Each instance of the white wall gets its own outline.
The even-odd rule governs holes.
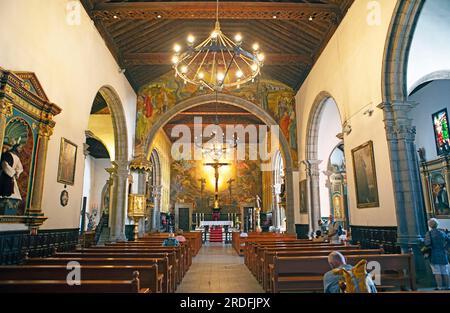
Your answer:
[[[50,100],[62,108],[62,113],[55,117],[56,127],[50,140],[47,159],[42,208],[48,219],[42,228],[49,229],[78,227],[83,190],[83,173],[84,161],[83,152],[84,132],[88,127],[88,120],[92,104],[98,90],[105,85],[113,87],[118,94],[123,105],[126,117],[129,153],[131,159],[135,125],[135,113],[136,95],[124,75],[118,72],[118,67],[100,35],[82,7],[80,25],[69,26],[66,20],[66,0],[1,0],[0,5],[0,20],[3,25],[0,29],[0,41],[2,45],[0,52],[0,66],[6,69],[35,72]],[[60,140],[62,136],[76,143],[78,147],[75,182],[75,186],[68,186],[70,200],[68,206],[62,208],[59,203],[59,196],[64,186],[56,182]]]
[[[314,101],[321,91],[326,91],[332,95],[338,106],[342,122],[348,122],[353,130],[350,134],[344,137],[345,155],[347,161],[348,181],[350,216],[352,225],[396,226],[395,206],[389,157],[382,111],[375,107],[382,102],[381,89],[381,73],[385,44],[390,23],[395,8],[396,0],[383,0],[380,6],[380,25],[368,23],[368,17],[371,12],[366,6],[373,1],[359,0],[354,2],[350,9],[300,89],[296,97],[298,117],[298,133],[299,159],[304,161],[307,129],[307,123]],[[374,141],[374,148],[380,203],[379,208],[356,209],[356,203],[355,186],[351,154],[350,150],[370,140]],[[372,117],[363,114],[368,109],[374,109]],[[307,221],[306,216],[302,215],[301,220],[303,224]],[[305,177],[304,170],[300,170],[301,176]]]
[[[427,160],[432,160],[437,158],[437,154],[436,150],[433,125],[431,115],[436,112],[446,107],[449,113],[450,111],[450,80],[437,80],[430,83],[410,96],[410,100],[417,103],[417,105],[411,112],[411,116],[413,119],[413,124],[417,127],[416,140],[416,144],[417,148],[424,147],[426,151],[426,156]],[[440,219],[440,227],[450,229],[450,219]]]
[[[83,186],[83,197],[87,197],[86,213],[87,212],[91,213],[94,208],[98,209],[97,223],[101,216],[101,196],[103,188],[106,182],[109,178],[109,173],[104,169],[113,167],[112,166],[110,159],[97,159],[90,156],[87,156],[85,160],[85,164]],[[86,228],[88,222],[86,219]]]
[[[408,68],[407,79],[408,91],[421,78],[433,72],[443,70],[450,70],[450,1],[446,0],[427,0],[423,8],[416,27],[410,50]]]
[[[320,193],[320,201],[321,217],[328,217],[330,214],[330,196],[329,189],[325,186],[328,179],[328,177],[322,172],[327,171],[329,157],[331,153],[340,141],[336,136],[337,134],[342,132],[342,124],[337,106],[333,99],[329,98],[323,103],[324,107],[321,118],[320,123],[318,137],[318,160],[322,161],[319,165],[320,177],[319,175]]]

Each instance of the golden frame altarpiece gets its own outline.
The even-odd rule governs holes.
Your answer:
[[[19,72],[11,71],[0,68],[0,154],[3,164],[7,164],[17,172],[0,171],[0,179],[4,179],[3,186],[10,185],[10,191],[3,187],[0,194],[0,223],[23,224],[29,227],[31,234],[36,234],[38,229],[47,218],[42,211],[42,199],[48,143],[53,131],[55,124],[53,117],[61,112],[60,108],[49,101],[35,74],[31,72]]]
[[[425,161],[421,160],[420,165],[420,170],[427,217],[434,217],[442,219],[450,219],[450,193],[448,189],[450,185],[450,156],[444,155],[436,159],[429,161]]]

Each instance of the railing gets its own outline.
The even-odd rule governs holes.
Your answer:
[[[99,241],[104,228],[107,227],[108,227],[109,218],[109,214],[105,213],[102,213],[102,215],[98,224],[95,231],[95,242],[97,245]]]

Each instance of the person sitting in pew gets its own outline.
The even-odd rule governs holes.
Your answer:
[[[314,242],[323,242],[325,241],[325,237],[322,235],[322,231],[321,230],[317,230],[315,234],[315,237],[311,240]]]
[[[175,234],[171,232],[170,234],[169,232],[169,237],[164,240],[162,244],[162,246],[167,247],[179,246],[180,245],[179,241],[175,238]]]
[[[178,231],[177,229],[177,236],[175,238],[178,242],[182,243],[180,242],[186,242],[186,238],[183,235],[183,230],[179,229]]]
[[[336,269],[343,269],[347,271],[347,272],[351,272],[353,267],[346,263],[346,259],[341,253],[337,251],[332,251],[328,256],[328,262],[332,269],[326,273],[323,278],[324,288],[324,293],[341,293],[342,291],[340,284],[344,279],[342,275],[336,274]],[[377,291],[376,287],[372,279],[368,279],[368,287],[371,293],[376,293]]]

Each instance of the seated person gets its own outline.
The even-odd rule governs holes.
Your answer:
[[[183,230],[179,229],[177,232],[177,236],[175,238],[178,242],[182,243],[180,242],[186,242],[186,238],[183,235]]]
[[[174,233],[170,232],[172,233],[169,233],[169,237],[163,241],[162,245],[166,247],[177,246],[181,245],[180,244],[178,240],[175,237]]]
[[[319,230],[317,230],[315,234],[315,237],[311,240],[314,242],[324,242],[326,237],[322,236],[322,232]]]
[[[240,237],[243,238],[249,237],[248,236],[248,234],[244,231],[243,231],[240,233]]]
[[[338,273],[337,269],[342,269],[348,272],[352,272],[353,266],[346,263],[346,259],[341,253],[337,251],[332,251],[328,256],[328,262],[332,269],[326,273],[323,278],[324,288],[324,293],[340,293],[344,291],[342,291],[340,283],[344,281],[344,275]],[[373,293],[377,292],[374,282],[371,278],[363,277],[367,285],[368,292]]]

